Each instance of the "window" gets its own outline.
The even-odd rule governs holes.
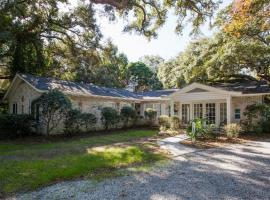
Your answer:
[[[241,111],[238,107],[236,110],[235,108],[235,119],[240,119],[241,117]]]
[[[12,112],[13,114],[17,114],[17,103],[15,103],[13,104],[13,108]]]
[[[220,124],[222,125],[227,124],[227,104],[225,103],[220,103]]]
[[[206,123],[209,124],[215,124],[215,118],[216,120],[215,116],[216,112],[215,111],[215,103],[207,103],[206,106]]]
[[[203,117],[203,105],[201,104],[195,104],[193,105],[194,111],[194,119],[199,119],[197,118],[202,119]]]
[[[146,108],[152,108],[152,110],[154,106],[152,105],[154,104],[147,103],[145,107]]]
[[[182,121],[185,125],[186,124],[189,122],[189,115],[190,105],[188,104],[182,104]]]

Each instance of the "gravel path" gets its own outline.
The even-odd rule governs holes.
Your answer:
[[[176,157],[165,166],[155,167],[150,173],[137,173],[122,177],[112,179],[97,183],[86,181],[80,181],[66,182],[47,187],[35,192],[20,195],[14,199],[76,199],[80,200],[87,199],[136,199],[140,200],[149,199],[153,199],[157,200],[166,199],[170,200],[177,199],[198,199],[202,200],[207,199],[270,199],[270,141],[266,142],[252,142],[247,144],[233,145],[225,148],[211,149],[203,151],[192,152]]]

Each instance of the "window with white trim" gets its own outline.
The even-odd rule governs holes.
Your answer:
[[[189,118],[190,105],[188,104],[182,104],[182,121],[185,125],[186,124],[188,123],[190,119]]]
[[[202,119],[203,117],[203,104],[195,104],[193,105],[194,113],[194,119]]]
[[[215,124],[216,115],[215,108],[215,103],[206,103],[206,123],[209,124]]]
[[[236,108],[235,110],[234,117],[235,115],[235,119],[238,119],[236,120],[241,119],[241,109],[240,108]]]

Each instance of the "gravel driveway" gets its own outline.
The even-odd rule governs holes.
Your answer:
[[[164,166],[155,167],[150,173],[137,173],[96,183],[88,181],[80,181],[66,182],[47,187],[35,192],[24,194],[17,197],[19,199],[116,199],[136,199],[140,200],[149,199],[153,199],[157,200],[162,199],[201,199],[199,200],[208,199],[270,199],[270,141],[262,142],[251,142],[247,144],[234,145],[224,148],[212,149],[188,153],[174,158],[173,160]]]

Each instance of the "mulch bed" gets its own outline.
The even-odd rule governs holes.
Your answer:
[[[213,139],[203,138],[198,139],[196,142],[192,142],[191,139],[187,139],[180,142],[182,144],[190,147],[202,149],[206,149],[220,147],[230,144],[242,144],[251,141],[261,141],[266,139],[270,139],[270,134],[262,134],[258,135],[242,135],[237,138],[229,139],[227,137],[223,136]]]

